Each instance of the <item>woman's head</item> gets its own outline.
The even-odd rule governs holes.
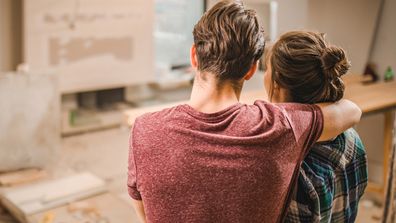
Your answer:
[[[233,0],[225,0],[218,3],[205,13],[195,26],[193,31],[194,41],[194,46],[192,52],[192,63],[200,72],[213,74],[218,82],[239,81],[244,78],[252,66],[256,64],[259,59],[263,54],[265,42],[263,29],[259,24],[256,14],[253,10],[249,10],[245,8],[241,1]]]
[[[327,43],[323,34],[313,32],[297,31],[292,31],[282,35],[272,48],[267,62],[266,83],[266,88],[271,99],[277,101],[284,101],[313,104],[323,102],[334,102],[339,100],[343,97],[345,86],[340,76],[346,74],[350,67],[350,64],[343,49]]]

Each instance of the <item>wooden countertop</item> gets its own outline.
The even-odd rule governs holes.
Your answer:
[[[375,112],[387,109],[396,108],[396,81],[391,82],[379,83],[364,85],[358,84],[347,86],[345,94],[345,98],[349,99],[354,102],[362,109],[363,113],[368,113]]]
[[[367,85],[359,84],[350,84],[346,87],[345,98],[350,100],[354,102],[362,109],[363,113],[369,113],[381,111],[387,109],[396,108],[396,80],[391,82],[382,83],[366,84]],[[186,103],[186,101],[177,102],[146,107],[126,110],[124,113],[125,122],[132,126],[135,118],[147,112],[151,112],[160,110],[165,108],[174,106],[180,104]],[[267,100],[267,96],[265,90],[261,90],[242,92],[240,100],[242,103],[252,104],[256,99]]]

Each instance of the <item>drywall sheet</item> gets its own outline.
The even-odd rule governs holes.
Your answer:
[[[0,74],[0,172],[5,171],[31,167],[44,167],[55,159],[60,143],[60,107],[59,102],[60,97],[58,92],[57,77],[53,75],[25,74],[17,74],[12,73],[5,75]]]
[[[25,60],[32,70],[51,70],[59,75],[60,91],[64,93],[124,86],[147,82],[153,79],[153,35],[154,5],[153,1],[137,0],[116,0],[110,1],[102,0],[24,0]]]

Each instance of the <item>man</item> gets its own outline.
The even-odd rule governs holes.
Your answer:
[[[264,52],[264,34],[254,11],[245,9],[241,1],[220,1],[203,16],[194,28],[194,44],[191,50],[191,65],[197,71],[189,104],[180,105],[157,112],[146,114],[136,119],[131,135],[128,176],[128,192],[133,199],[136,210],[143,221],[152,222],[280,222],[287,204],[290,199],[290,186],[297,176],[298,170],[297,164],[301,162],[307,149],[316,142],[333,138],[359,121],[361,114],[360,109],[350,101],[342,100],[335,104],[302,105],[298,104],[272,104],[258,100],[253,105],[239,104],[239,98],[244,81],[250,79],[257,69],[258,61]]]

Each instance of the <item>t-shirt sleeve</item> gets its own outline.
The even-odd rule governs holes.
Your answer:
[[[135,130],[133,126],[132,128],[129,139],[129,147],[128,166],[128,173],[127,182],[128,192],[131,197],[136,200],[142,200],[141,194],[138,190],[137,185],[137,170],[135,158],[134,153],[136,148],[134,146],[134,139],[133,135]]]
[[[297,143],[304,151],[305,156],[310,147],[319,139],[322,133],[323,129],[323,115],[321,110],[319,106],[315,105],[303,104],[289,103],[279,104],[279,105],[283,110],[290,125],[293,130],[294,135]]]

